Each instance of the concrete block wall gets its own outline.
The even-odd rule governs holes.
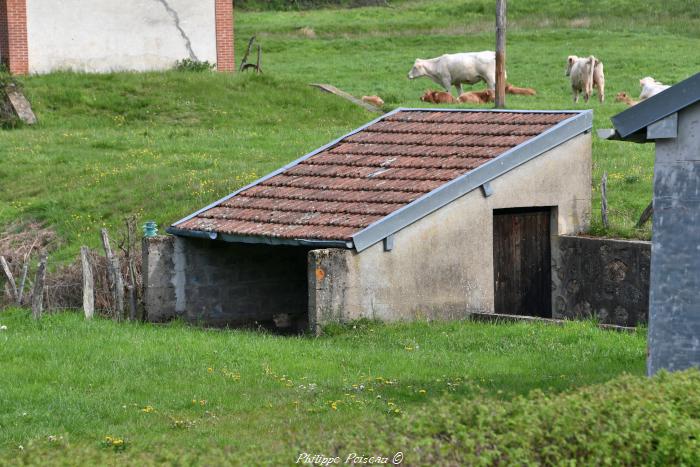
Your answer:
[[[189,322],[205,324],[209,326],[241,326],[257,324],[287,330],[308,328],[307,257],[308,249],[294,247],[248,244],[237,244],[211,240],[176,237],[158,237],[144,240],[144,287],[147,316],[150,321],[164,321],[178,316]]]
[[[625,326],[634,326],[648,322],[651,243],[645,242],[570,236],[561,236],[556,239],[552,252],[553,310],[553,318],[562,319],[578,319],[597,318],[601,323]]]

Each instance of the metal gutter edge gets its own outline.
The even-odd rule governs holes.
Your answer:
[[[329,143],[316,149],[278,169],[268,174],[222,198],[191,214],[173,223],[173,227],[193,218],[202,213],[224,202],[243,191],[271,178],[293,167],[303,161],[337,144],[343,140],[361,131],[385,118],[406,109],[398,108],[377,118],[336,139]]]
[[[395,233],[410,224],[424,217],[469,192],[557,146],[582,133],[592,129],[593,112],[589,110],[576,112],[571,118],[566,119],[532,139],[512,148],[491,161],[432,191],[374,223],[352,236],[355,247],[358,252],[370,247],[384,238]]]
[[[166,229],[166,232],[173,235],[212,240],[217,239],[228,242],[237,243],[296,246],[303,246],[319,248],[340,248],[349,249],[353,248],[353,241],[331,240],[303,239],[287,239],[272,237],[232,235],[213,232],[197,231],[182,229],[171,226]]]

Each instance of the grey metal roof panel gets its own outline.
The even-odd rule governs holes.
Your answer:
[[[657,121],[670,115],[700,100],[700,72],[689,78],[627,109],[611,118],[614,127],[622,139],[639,141],[641,135],[638,132]]]

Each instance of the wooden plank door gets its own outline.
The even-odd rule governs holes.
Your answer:
[[[495,295],[495,313],[545,317],[551,317],[551,267],[550,234],[550,208],[525,208],[515,209],[494,210],[493,221],[493,244]]]

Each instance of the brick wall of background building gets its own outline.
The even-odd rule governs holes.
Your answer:
[[[215,9],[216,7],[216,38],[217,60],[217,70],[221,72],[231,72],[235,71],[234,47],[234,37],[233,4],[232,0],[216,0]]]
[[[27,74],[29,69],[28,56],[27,31],[27,19],[26,0],[0,0],[0,59],[12,74]]]

